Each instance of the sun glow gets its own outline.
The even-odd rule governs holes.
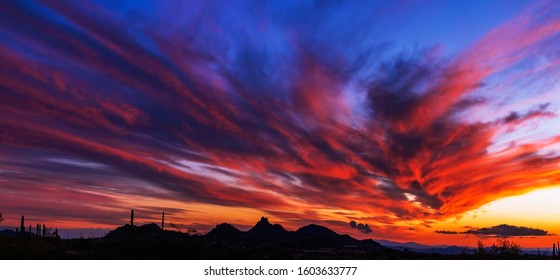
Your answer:
[[[433,223],[431,228],[419,233],[415,240],[421,240],[426,244],[461,244],[467,246],[475,246],[477,240],[485,240],[489,238],[494,239],[500,237],[469,234],[463,233],[472,229],[489,228],[504,224],[519,227],[526,227],[545,230],[549,234],[545,236],[530,236],[510,237],[515,242],[526,248],[547,246],[551,243],[557,241],[560,233],[560,191],[560,186],[549,186],[551,187],[535,190],[521,195],[508,197],[496,200],[482,206],[477,209],[469,211],[455,218],[451,218],[444,221]],[[457,232],[457,234],[439,234],[436,240],[430,234],[434,229],[440,231],[446,231]]]
[[[508,223],[520,223],[529,226],[553,229],[557,231],[560,230],[560,186],[555,186],[530,192],[523,195],[516,196],[500,199],[485,205],[478,210],[472,211],[471,215],[478,215],[481,221]]]

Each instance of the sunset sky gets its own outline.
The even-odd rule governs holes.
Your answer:
[[[497,237],[510,237],[525,247],[548,247],[560,238],[560,7],[559,1],[88,1],[4,1],[0,2],[0,209],[4,219],[0,226],[15,229],[22,214],[30,224],[43,223],[69,233],[89,235],[127,223],[130,209],[135,209],[137,223],[158,222],[163,209],[169,222],[191,226],[202,233],[225,221],[246,231],[263,216],[291,231],[313,222],[356,237],[435,244],[475,246],[478,239],[491,243]]]

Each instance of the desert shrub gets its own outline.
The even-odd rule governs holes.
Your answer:
[[[494,243],[487,248],[481,240],[477,241],[477,247],[476,254],[480,256],[497,257],[513,257],[521,255],[521,246],[514,242],[504,238],[503,239],[499,239]]]

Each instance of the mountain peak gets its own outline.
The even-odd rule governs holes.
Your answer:
[[[281,229],[284,230],[282,226],[278,224],[271,224],[268,219],[268,218],[263,216],[255,225],[250,231],[258,230],[258,231],[262,230],[266,230],[267,231],[273,228],[274,228],[277,230]]]
[[[257,224],[271,225],[270,224],[270,222],[269,222],[267,217],[263,216],[262,216],[260,220]]]
[[[328,238],[332,238],[338,236],[338,234],[326,227],[318,225],[312,224],[299,228],[296,232],[299,234],[306,237],[307,238],[315,238],[319,237]]]
[[[242,232],[234,226],[228,223],[223,223],[216,226],[216,227],[206,234],[206,237],[213,240],[230,241],[232,241],[237,240],[241,238]]]
[[[163,233],[169,239],[179,238],[183,238],[185,234],[177,231],[162,230],[160,226],[154,223],[137,226],[135,224],[132,228],[128,223],[115,229],[106,234],[104,238],[111,240],[123,240],[131,237],[130,230],[133,229],[135,238],[139,240],[153,240],[160,239]]]
[[[215,230],[220,231],[226,231],[237,232],[241,232],[234,226],[228,223],[221,223],[223,224],[218,224],[213,231]]]
[[[271,224],[268,219],[268,218],[263,216],[257,224],[247,232],[253,238],[278,238],[289,233],[280,225],[278,224]]]
[[[268,219],[268,218],[263,216],[255,225],[250,231],[253,230],[271,230],[271,229],[284,231],[284,228],[279,224],[271,224]]]

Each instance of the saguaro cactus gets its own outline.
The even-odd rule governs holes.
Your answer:
[[[164,219],[165,215],[163,210],[162,212],[161,227],[161,238],[164,239],[165,232],[164,227],[165,223],[164,225]]]
[[[134,211],[132,208],[131,212],[130,221],[130,239],[133,239],[134,237]]]
[[[19,233],[20,231],[20,237],[25,237],[25,227],[24,223],[25,219],[23,215],[22,214],[20,228]]]
[[[46,227],[44,223],[42,226],[42,238],[45,238],[46,236]]]
[[[162,212],[162,213],[161,228],[163,232],[164,230],[164,219],[165,215],[163,210]]]
[[[132,208],[131,212],[130,221],[130,226],[133,227],[134,217],[134,211]]]
[[[557,244],[553,243],[552,250],[552,258],[555,259],[556,257],[556,249],[557,251],[556,246],[556,245]]]

